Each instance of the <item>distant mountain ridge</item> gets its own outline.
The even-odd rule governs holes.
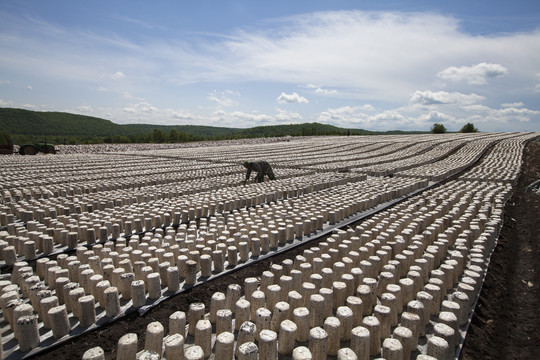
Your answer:
[[[405,133],[400,131],[388,132],[375,132],[359,129],[345,129],[326,124],[314,123],[262,126],[258,126],[246,129],[195,125],[163,125],[141,124],[116,124],[109,120],[95,117],[62,112],[42,112],[13,108],[0,108],[0,131],[10,134],[14,138],[16,143],[24,141],[46,141],[58,143],[66,142],[66,137],[69,142],[181,142],[188,141],[239,138],[293,136],[330,135],[363,135]]]
[[[69,136],[109,136],[120,135],[125,136],[145,134],[154,130],[154,129],[169,130],[174,128],[178,131],[185,131],[197,135],[217,135],[228,134],[240,130],[232,128],[188,125],[176,125],[172,126],[143,124],[116,124],[109,120],[95,117],[62,112],[42,112],[12,108],[0,108],[0,128],[14,135],[33,135],[40,136],[44,135]]]

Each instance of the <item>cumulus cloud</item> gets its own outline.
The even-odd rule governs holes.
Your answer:
[[[376,117],[373,113],[376,109],[368,104],[358,106],[344,106],[336,108],[331,108],[321,112],[317,118],[317,122],[327,123],[338,126],[347,127],[357,127],[367,129],[373,129],[378,126],[385,125],[378,121],[381,120],[381,117]],[[384,116],[390,117],[388,113]]]
[[[372,105],[368,104],[365,104],[359,107],[359,108],[363,110],[371,112],[376,110]]]
[[[505,103],[501,104],[501,107],[506,108],[514,107],[515,108],[523,107],[524,105],[524,103],[522,102],[515,102],[513,103]]]
[[[340,122],[349,118],[354,112],[350,106],[346,106],[341,108],[333,109],[329,109],[320,113],[318,119],[319,122],[327,122],[331,123],[336,121]]]
[[[76,108],[76,112],[83,113],[91,113],[93,111],[93,107],[88,105],[81,105]]]
[[[517,103],[513,104],[503,104],[500,109],[493,108],[482,105],[471,105],[462,107],[467,111],[463,116],[464,122],[472,122],[474,121],[483,123],[492,126],[504,126],[504,124],[512,123],[517,125],[516,122],[523,123],[525,124],[530,122],[532,118],[536,117],[540,115],[540,111],[525,108],[522,103]],[[513,129],[519,131],[530,131],[525,128],[517,128],[513,127],[512,129],[508,129],[504,131],[510,131]],[[502,130],[496,129],[497,132]]]
[[[424,130],[429,131],[433,123],[443,123],[450,131],[457,131],[467,122],[482,124],[481,131],[502,131],[490,128],[510,123],[529,124],[532,117],[540,115],[540,111],[520,108],[508,108],[494,109],[484,105],[474,104],[447,108],[453,112],[447,112],[413,104],[408,106],[381,111],[374,114],[368,114],[360,107],[353,107],[347,106],[324,111],[319,114],[317,121],[344,127],[352,126],[369,130]],[[525,128],[519,131],[527,131]]]
[[[405,119],[405,118],[400,112],[394,109],[390,110],[384,111],[383,112],[373,115],[369,117],[369,120],[376,121],[392,121],[390,122],[401,121]]]
[[[439,123],[453,121],[456,119],[452,116],[438,111],[430,111],[429,113],[420,115],[419,118],[422,122],[431,123],[437,122]]]
[[[483,112],[491,110],[491,108],[487,106],[479,104],[475,104],[471,105],[465,105],[461,107],[464,110],[470,112]]]
[[[457,82],[463,81],[473,85],[479,85],[486,84],[488,78],[495,78],[507,74],[508,70],[503,66],[499,64],[485,63],[481,63],[471,66],[464,66],[458,67],[452,66],[445,69],[438,73],[437,76],[442,79]]]
[[[237,104],[234,100],[229,97],[229,95],[239,96],[239,93],[231,90],[226,90],[223,92],[218,92],[214,90],[210,95],[209,93],[208,100],[209,100],[216,103],[220,106],[226,107],[230,107],[235,105]]]
[[[494,115],[500,119],[505,121],[516,120],[524,122],[529,122],[531,116],[540,114],[540,111],[532,110],[525,108],[521,108],[509,107],[494,111]]]
[[[334,95],[338,94],[338,91],[334,89],[329,90],[329,89],[318,88],[314,91],[318,94],[329,95]]]
[[[309,101],[304,97],[295,92],[291,94],[287,94],[283,92],[282,92],[278,98],[276,99],[278,103],[284,104],[287,103],[291,104],[292,103],[309,103]]]
[[[311,83],[308,84],[304,86],[304,87],[308,89],[314,89],[314,90],[316,94],[327,95],[337,95],[338,93],[338,91],[334,89],[326,89],[320,86],[315,85]]]
[[[299,122],[303,120],[302,116],[298,113],[296,112],[292,112],[282,109],[277,108],[279,109],[276,109],[277,113],[275,117],[275,121],[282,123],[286,122],[289,123],[295,123]]]
[[[230,113],[230,116],[237,119],[244,121],[248,121],[257,123],[261,122],[265,122],[272,121],[272,117],[268,115],[262,114],[257,114],[247,113],[240,111],[235,111]]]
[[[0,99],[0,106],[6,107],[10,107],[13,106],[13,102],[11,101],[5,100],[1,98]]]
[[[372,112],[376,109],[371,105],[367,104],[359,106],[345,106],[337,108],[328,109],[320,114],[326,116],[330,119],[334,118],[336,119],[345,117],[356,116],[354,117],[369,116],[364,112]]]
[[[123,111],[127,113],[136,114],[146,113],[150,113],[158,111],[159,109],[153,106],[147,102],[141,102],[139,103],[133,104],[129,106],[123,108]]]
[[[180,120],[187,120],[195,118],[196,117],[192,114],[191,114],[189,110],[176,110],[178,111],[173,111],[171,114],[172,118]]]
[[[457,92],[451,92],[439,91],[435,92],[428,90],[426,91],[417,91],[412,95],[410,99],[411,103],[416,103],[425,105],[446,104],[470,104],[475,103],[484,99],[484,97],[473,93],[471,94],[464,94]]]
[[[115,80],[120,80],[125,78],[126,77],[124,73],[119,71],[117,72],[116,73],[112,75],[112,79]]]

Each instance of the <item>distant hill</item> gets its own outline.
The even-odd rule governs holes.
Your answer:
[[[152,133],[156,128],[167,133],[174,128],[179,132],[185,132],[189,134],[200,136],[224,136],[229,135],[240,129],[204,126],[181,125],[173,126],[138,124],[116,124],[111,121],[95,117],[74,114],[61,112],[39,112],[21,109],[7,108],[0,108],[0,128],[15,137],[20,136],[65,136],[69,137],[72,136],[84,138],[118,136],[138,136]]]
[[[111,121],[99,118],[62,112],[41,112],[11,108],[0,108],[0,130],[11,135],[18,144],[26,142],[45,141],[55,143],[72,143],[127,142],[178,142],[221,139],[263,137],[331,135],[362,135],[404,133],[399,131],[382,133],[358,129],[345,129],[326,124],[314,123],[267,126],[259,126],[247,129],[189,125],[172,125],[174,126],[143,124],[116,124]]]
[[[277,137],[290,135],[293,136],[304,136],[327,135],[363,135],[376,134],[374,132],[358,129],[346,129],[326,124],[314,123],[304,123],[302,124],[294,124],[265,126],[259,126],[241,130],[237,133],[245,137]]]

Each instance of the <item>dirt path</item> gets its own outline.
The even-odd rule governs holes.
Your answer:
[[[523,159],[522,173],[514,190],[514,194],[505,207],[504,225],[496,248],[492,256],[487,277],[460,357],[465,360],[492,359],[540,359],[540,284],[540,196],[526,190],[527,186],[540,178],[540,142],[532,142],[526,148]]]

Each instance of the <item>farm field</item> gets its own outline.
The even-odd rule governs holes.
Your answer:
[[[530,316],[538,304],[538,272],[525,273],[538,267],[537,223],[528,220],[538,213],[538,196],[524,189],[538,177],[538,133],[480,133],[435,135],[270,139],[201,144],[173,148],[119,145],[61,147],[59,154],[33,157],[9,156],[0,157],[0,231],[2,299],[2,349],[4,358],[82,358],[84,352],[99,345],[108,359],[118,358],[118,340],[128,333],[136,334],[135,350],[141,354],[159,348],[165,356],[183,347],[187,354],[202,351],[207,358],[227,352],[227,344],[253,343],[261,358],[292,358],[292,353],[308,348],[314,359],[335,358],[353,353],[360,358],[390,357],[400,352],[406,359],[429,353],[439,358],[487,358],[507,351],[508,359],[534,353],[530,347],[504,345],[509,331],[538,349],[538,319]],[[262,158],[272,163],[277,180],[243,185],[245,173],[241,161]],[[523,308],[529,315],[522,318],[502,305],[509,301],[516,309],[530,295],[537,294]],[[532,166],[519,178],[523,158]],[[243,346],[238,356],[248,356],[253,347]],[[513,273],[521,275],[519,283],[510,283]],[[496,314],[505,314],[511,321],[500,322]]]
[[[524,163],[520,177],[514,188],[514,194],[505,206],[504,225],[495,250],[492,256],[488,272],[471,325],[469,329],[462,353],[464,359],[535,359],[540,349],[540,334],[535,330],[540,328],[540,316],[538,310],[540,303],[540,224],[537,220],[540,209],[540,195],[531,193],[526,188],[540,178],[540,141],[529,143],[524,152]]]

